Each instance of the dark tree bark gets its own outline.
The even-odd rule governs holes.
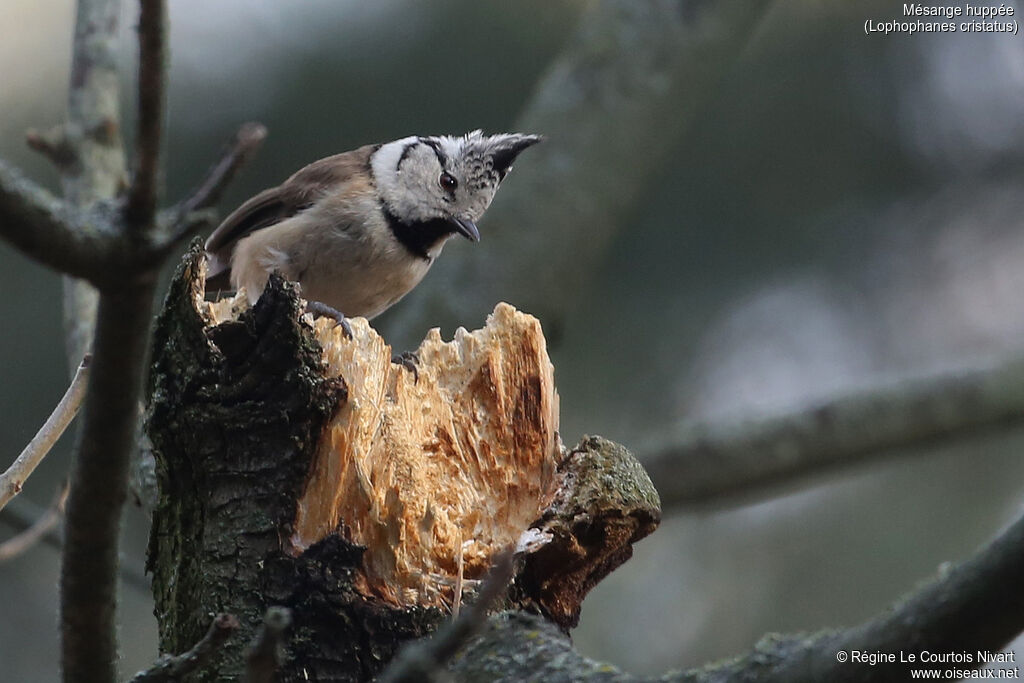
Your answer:
[[[376,676],[404,643],[434,631],[449,614],[435,606],[397,606],[366,593],[360,574],[364,549],[347,540],[342,529],[301,552],[291,542],[298,506],[328,420],[349,397],[344,378],[326,378],[320,345],[301,316],[300,302],[292,285],[274,279],[257,304],[234,320],[212,326],[197,306],[202,301],[200,250],[194,249],[178,272],[156,326],[148,427],[157,461],[160,497],[154,513],[148,564],[152,573],[162,653],[185,652],[202,637],[215,613],[233,613],[242,625],[233,640],[220,650],[215,666],[197,675],[200,680],[235,681],[244,669],[244,644],[251,640],[268,606],[290,608],[293,622],[281,680],[358,681]],[[644,471],[625,449],[592,436],[573,451],[560,450],[553,486],[532,529],[533,542],[517,549],[515,577],[502,605],[538,613],[562,630],[576,625],[580,602],[592,586],[631,555],[631,545],[654,529],[660,517],[659,499]]]
[[[267,607],[275,604],[293,608],[296,617],[291,642],[291,663],[316,672],[316,680],[360,680],[377,669],[403,640],[424,634],[443,617],[437,610],[412,610],[396,613],[358,598],[351,582],[361,551],[335,536],[296,559],[284,555],[281,541],[290,534],[295,508],[317,437],[346,388],[319,375],[320,350],[298,322],[298,300],[289,286],[274,287],[236,324],[220,326],[209,340],[191,300],[193,260],[182,277],[175,281],[156,329],[157,347],[150,391],[149,431],[156,451],[161,494],[154,514],[149,558],[163,653],[185,651],[204,634],[211,612],[233,613],[243,623],[234,645],[223,648],[219,674],[205,673],[203,680],[235,680],[244,668],[243,644],[250,640]],[[302,679],[297,670],[284,677]],[[315,636],[330,632],[330,639]]]

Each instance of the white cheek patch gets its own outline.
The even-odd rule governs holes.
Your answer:
[[[371,167],[373,178],[381,197],[389,203],[392,209],[398,211],[405,207],[398,206],[399,200],[402,194],[402,173],[397,170],[398,164],[406,152],[407,146],[418,143],[416,137],[408,137],[384,144],[371,158]]]
[[[431,150],[427,149],[425,155],[417,137],[408,137],[384,144],[371,159],[371,168],[378,191],[388,210],[403,221],[427,220],[436,213],[430,209],[430,198],[425,196],[420,186],[429,181],[437,174],[436,161]],[[398,161],[402,162],[400,171]],[[410,150],[409,145],[415,146]]]
[[[411,136],[383,144],[374,154],[371,161],[374,177],[378,179],[393,178],[400,159],[409,145],[417,143],[418,137]]]

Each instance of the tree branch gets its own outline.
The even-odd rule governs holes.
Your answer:
[[[203,180],[191,195],[174,207],[161,213],[160,222],[162,226],[162,243],[168,250],[190,237],[196,232],[212,222],[212,216],[207,210],[218,202],[223,192],[238,171],[260,148],[267,135],[267,129],[261,123],[247,122],[241,126],[234,137],[225,147],[219,160],[212,166]]]
[[[112,682],[117,679],[116,598],[120,512],[126,497],[128,460],[136,444],[137,406],[147,362],[149,324],[159,267],[169,251],[160,244],[155,218],[164,96],[165,3],[161,0],[140,0],[139,128],[134,178],[124,211],[113,210],[123,184],[124,159],[119,130],[119,95],[116,51],[120,2],[116,0],[78,0],[67,123],[60,131],[29,136],[30,144],[48,153],[62,147],[62,181],[68,208],[0,162],[0,235],[36,260],[76,277],[89,279],[103,290],[97,306],[96,291],[81,281],[65,279],[65,313],[69,354],[82,354],[94,337],[94,359],[84,413],[82,434],[72,467],[61,575],[62,664],[64,680],[77,683]],[[186,218],[195,221],[195,211]]]
[[[47,536],[53,530],[57,527],[64,513],[64,508],[68,492],[68,486],[63,484],[50,507],[29,526],[15,536],[0,544],[0,564],[20,555]]]
[[[179,655],[164,655],[149,669],[139,672],[131,679],[130,683],[172,683],[180,680],[188,674],[208,664],[214,654],[240,627],[240,623],[233,615],[221,613],[215,617],[203,638],[188,651]]]
[[[64,126],[56,126],[46,131],[38,131],[31,128],[26,134],[26,144],[47,158],[60,170],[65,170],[74,164],[77,159],[74,148],[69,142],[65,133]]]
[[[121,0],[79,0],[77,4],[68,103],[68,119],[62,130],[62,140],[69,148],[72,160],[60,169],[64,198],[70,208],[83,212],[99,201],[112,201],[125,186],[125,162],[120,131],[120,76],[118,66],[118,42]],[[93,336],[98,300],[97,292],[89,283],[66,276],[63,280],[65,344],[69,368],[73,368],[89,349]],[[77,278],[86,277],[77,270],[64,270]]]
[[[111,235],[94,267],[106,269],[93,279],[108,283],[96,315],[94,363],[84,411],[82,433],[72,468],[61,576],[62,669],[64,681],[111,683],[117,679],[116,600],[120,511],[126,496],[126,477],[130,451],[135,446],[136,413],[146,361],[148,331],[158,265],[136,253],[150,236],[153,214],[163,75],[151,71],[163,69],[162,3],[146,0],[141,8],[140,53],[145,66],[139,68],[152,76],[154,92],[140,94],[140,130],[138,166],[130,204],[133,208],[122,216],[131,217],[144,239],[125,240],[127,221],[116,215],[110,218]],[[74,207],[86,207],[115,197],[123,186],[124,157],[120,139],[118,74],[116,53],[120,4],[119,0],[79,0],[69,95],[68,139],[77,151],[78,164],[62,177],[68,203]],[[73,350],[89,342],[95,294],[80,282],[66,282],[65,293],[69,348]]]
[[[250,648],[246,661],[245,683],[275,683],[277,671],[283,660],[283,648],[285,640],[285,633],[291,624],[291,614],[288,609],[280,607],[272,607],[267,609],[262,626]]]
[[[78,452],[73,462],[65,528],[65,543],[61,576],[61,624],[64,677],[69,683],[110,682],[117,680],[116,607],[120,513],[127,494],[127,475],[130,453],[136,444],[137,408],[147,361],[148,336],[155,288],[155,280],[139,280],[117,292],[105,291],[100,300],[93,361]]]
[[[482,222],[483,242],[475,249],[454,249],[438,264],[428,281],[409,295],[412,301],[393,312],[400,332],[415,339],[430,326],[453,327],[484,317],[496,301],[509,301],[553,325],[568,312],[621,226],[628,225],[628,209],[648,190],[650,178],[667,162],[704,102],[713,97],[718,83],[732,68],[770,4],[770,0],[723,0],[711,3],[658,0],[637,3],[630,0],[603,0],[594,3],[536,88],[513,128],[547,136],[546,142],[525,153],[518,170],[506,181]],[[471,292],[474,296],[451,296],[450,292]],[[522,277],[527,263],[532,276]]]
[[[159,162],[163,123],[165,90],[165,27],[166,9],[164,0],[140,0],[140,15],[138,27],[139,40],[138,107],[138,130],[133,175],[125,212],[125,220],[129,231],[137,231],[152,228],[157,202]]]
[[[513,555],[509,550],[498,556],[489,576],[485,581],[476,602],[431,637],[412,643],[402,649],[378,679],[382,683],[418,683],[445,679],[447,664],[464,645],[482,629],[487,622],[487,615],[506,592],[514,570]]]
[[[81,362],[69,387],[48,419],[10,467],[0,477],[0,510],[21,491],[23,484],[57,441],[76,414],[85,394],[89,372],[89,356]]]
[[[456,680],[542,680],[552,683],[587,681],[627,682],[656,680],[683,683],[736,683],[754,681],[761,683],[872,683],[909,680],[909,668],[920,668],[922,663],[884,663],[874,666],[838,659],[837,652],[848,656],[852,650],[893,653],[1000,651],[1024,629],[1024,596],[1019,589],[1020,577],[1024,572],[1024,517],[1019,520],[1001,535],[969,559],[951,568],[941,568],[938,577],[871,620],[852,628],[811,634],[766,636],[748,655],[684,672],[669,672],[657,679],[634,677],[604,663],[585,658],[575,651],[568,636],[551,623],[535,615],[507,612],[491,617],[487,627],[451,664],[451,672]],[[957,668],[976,669],[984,664],[976,660]]]
[[[753,493],[772,485],[790,481],[832,468],[873,458],[895,450],[926,446],[950,439],[1024,424],[1024,358],[1016,358],[995,366],[902,383],[829,401],[807,410],[756,421],[717,425],[685,425],[642,450],[642,461],[656,485],[665,508],[703,503]]]
[[[267,128],[259,122],[248,122],[241,125],[234,137],[225,147],[219,160],[212,166],[199,186],[180,206],[181,213],[190,213],[214,206],[220,199],[223,192],[240,168],[259,150],[267,136]]]
[[[84,218],[77,215],[65,204],[41,187],[24,176],[16,169],[0,159],[0,237],[30,258],[53,269],[85,278],[95,276],[98,270],[97,262],[101,262],[105,243],[105,221],[97,211]]]
[[[758,644],[753,653],[724,665],[690,672],[678,679],[695,683],[711,683],[740,680],[793,683],[817,681],[845,682],[909,681],[909,668],[921,668],[921,663],[897,662],[871,666],[838,660],[837,653],[858,650],[887,653],[910,652],[955,652],[998,651],[1024,630],[1024,596],[1019,589],[1020,578],[1024,573],[1024,521],[1023,517],[973,557],[950,569],[942,569],[935,580],[914,592],[882,614],[856,627],[806,636],[768,636]],[[966,669],[979,668],[983,663],[974,661],[958,667]]]
[[[491,617],[481,635],[471,641],[461,655],[454,659],[450,666],[452,679],[458,681],[543,681],[547,683],[630,683],[653,680],[649,677],[643,679],[621,672],[610,664],[589,659],[575,650],[569,636],[556,625],[536,614],[514,611],[506,611]]]
[[[18,497],[0,512],[0,522],[12,527],[17,532],[22,532],[28,530],[41,518],[46,515],[46,509],[23,497]],[[119,575],[124,584],[147,595],[151,593],[151,583],[140,563],[132,561],[128,558],[123,558],[119,568]],[[63,546],[63,540],[61,535],[55,527],[45,531],[40,539],[43,544],[59,553]]]

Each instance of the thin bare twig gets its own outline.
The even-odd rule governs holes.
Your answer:
[[[225,147],[218,161],[211,167],[198,187],[184,200],[175,206],[162,212],[160,218],[163,233],[162,244],[171,249],[213,221],[211,215],[207,210],[218,202],[227,186],[241,167],[258,151],[267,135],[267,128],[258,122],[247,122],[241,126],[233,138]]]
[[[490,574],[484,582],[477,600],[430,638],[412,643],[401,650],[378,679],[381,683],[418,683],[437,680],[443,677],[447,663],[468,641],[482,629],[487,620],[487,615],[507,590],[514,568],[512,551],[504,551],[497,556]]]
[[[0,237],[29,257],[51,268],[83,278],[91,278],[99,272],[106,243],[104,234],[87,226],[89,221],[80,220],[80,216],[59,199],[23,175],[12,166],[0,160],[0,230]]]
[[[0,510],[22,490],[24,483],[57,441],[77,413],[85,395],[89,374],[90,357],[86,356],[81,362],[69,387],[48,419],[10,467],[0,477]]]
[[[217,224],[218,215],[216,210],[208,208],[181,214],[175,207],[160,212],[157,217],[159,229],[156,245],[157,251],[161,254],[169,253],[194,235]]]
[[[11,503],[0,512],[0,521],[11,527],[18,533],[25,531],[31,527],[42,517],[46,514],[46,509],[24,497],[16,497]],[[118,568],[119,575],[124,584],[146,595],[150,595],[151,587],[151,582],[140,562],[126,556],[121,562]],[[39,541],[50,549],[61,552],[63,539],[57,528],[52,528],[45,531]]]
[[[26,144],[47,158],[59,169],[65,169],[75,162],[77,158],[76,152],[67,138],[64,126],[56,126],[46,131],[31,129],[26,132]]]
[[[248,122],[241,125],[235,136],[225,147],[220,159],[212,166],[199,186],[181,205],[183,212],[187,213],[211,207],[219,201],[225,189],[240,168],[259,150],[267,135],[267,129],[263,124],[256,122]]]
[[[1024,425],[1024,358],[1019,357],[990,367],[918,379],[846,396],[803,410],[763,420],[720,425],[686,425],[641,450],[641,459],[658,490],[664,507],[692,505],[756,493],[772,485],[796,480],[833,467],[860,462],[898,450],[929,445],[948,439],[976,434],[988,430]]]
[[[269,607],[265,614],[263,623],[247,654],[245,683],[275,683],[277,670],[283,661],[284,653],[285,633],[291,624],[291,611],[282,607]]]
[[[131,679],[130,683],[172,683],[180,680],[184,676],[207,664],[212,657],[241,625],[233,615],[222,613],[215,617],[204,637],[186,652],[178,655],[162,655],[149,669],[139,672]]]
[[[10,539],[0,544],[0,564],[20,555],[37,543],[45,538],[50,531],[56,528],[63,516],[64,508],[68,493],[68,487],[66,483],[61,486],[50,507],[27,528]]]
[[[132,180],[125,212],[127,227],[136,231],[151,227],[155,214],[158,191],[158,175],[164,111],[165,85],[165,28],[166,8],[164,0],[140,0],[140,12],[138,28],[139,40],[138,103],[138,132],[136,141]]]

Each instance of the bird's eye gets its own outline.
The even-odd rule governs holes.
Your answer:
[[[456,178],[447,172],[442,172],[438,181],[441,188],[449,193],[453,193],[459,185]]]

